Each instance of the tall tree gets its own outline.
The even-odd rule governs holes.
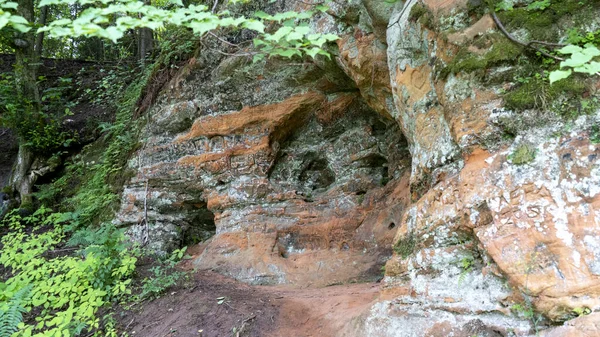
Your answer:
[[[39,54],[35,47],[36,37],[35,30],[30,30],[26,32],[21,32],[16,35],[14,43],[16,60],[14,69],[16,85],[16,89],[20,100],[24,101],[23,108],[30,110],[21,112],[28,115],[26,118],[39,118],[41,111],[41,103],[39,89],[36,82],[37,78],[36,74],[40,58]],[[31,204],[32,199],[31,195],[36,176],[30,173],[32,165],[35,159],[34,152],[22,141],[19,145],[17,161],[11,177],[11,185],[16,191],[20,198],[20,203],[22,207]],[[22,17],[29,22],[35,22],[35,9],[33,0],[18,0],[17,13]]]

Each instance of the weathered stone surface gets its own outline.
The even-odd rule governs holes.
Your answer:
[[[340,50],[340,63],[345,71],[354,81],[360,90],[363,97],[372,108],[384,116],[391,118],[392,113],[395,109],[393,100],[387,63],[387,48],[383,43],[376,39],[375,34],[366,34],[359,29],[354,31],[354,33],[344,36],[337,42]]]
[[[590,141],[589,127],[600,122],[599,113],[578,119],[568,131],[558,116],[551,126],[531,123],[515,132],[516,139],[500,141],[503,122],[542,118],[533,111],[518,115],[503,108],[500,69],[492,69],[485,75],[460,71],[441,74],[462,46],[482,55],[489,51],[484,44],[469,45],[493,26],[490,16],[471,17],[466,9],[467,1],[421,1],[432,22],[410,17],[416,1],[396,2],[387,23],[387,47],[381,38],[382,22],[388,19],[381,7],[363,0],[346,7],[332,3],[335,18],[321,16],[311,24],[319,30],[341,34],[337,61],[318,60],[312,65],[292,66],[274,61],[252,66],[239,59],[211,60],[209,56],[189,63],[150,112],[143,145],[129,165],[138,172],[126,189],[117,223],[128,227],[132,236],[158,249],[174,249],[192,233],[199,239],[215,236],[192,249],[196,268],[209,268],[252,284],[286,283],[301,286],[324,286],[332,283],[375,279],[386,260],[384,284],[380,300],[338,335],[342,336],[527,336],[569,319],[565,326],[548,330],[548,336],[595,330],[600,302],[600,211],[600,147]],[[534,323],[512,305],[529,306],[548,318]],[[517,158],[521,148],[530,149],[529,157]],[[573,319],[583,309],[593,315]]]
[[[411,184],[414,190],[427,189],[437,181],[431,177],[447,170],[446,166],[461,160],[460,153],[469,150],[482,139],[497,131],[487,122],[492,110],[502,105],[493,87],[486,87],[471,73],[450,74],[447,78],[440,75],[445,66],[453,60],[460,45],[467,45],[475,38],[493,27],[493,22],[488,15],[472,23],[466,14],[466,1],[427,1],[420,3],[407,1],[406,6],[396,5],[388,30],[388,63],[395,109],[391,109],[392,114],[402,127],[403,132],[409,142],[412,159]],[[438,31],[445,32],[444,26],[449,24],[454,32],[447,36],[437,33],[433,27],[427,27],[416,17],[411,17],[414,5],[422,6],[423,16],[431,16],[429,24],[435,25]]]
[[[257,284],[288,283],[303,285],[325,285],[333,283],[376,278],[381,273],[379,269],[392,252],[390,248],[396,225],[408,201],[408,166],[410,161],[406,143],[396,123],[372,110],[357,93],[324,93],[293,86],[287,89],[291,94],[282,100],[266,95],[266,103],[248,105],[239,110],[204,114],[199,111],[215,107],[197,99],[157,105],[152,122],[147,126],[149,136],[131,164],[139,172],[126,189],[117,223],[129,226],[132,236],[143,242],[145,235],[153,248],[170,250],[184,240],[184,232],[196,231],[202,239],[211,227],[217,234],[199,249],[194,264],[199,268],[210,268],[244,281]],[[185,130],[157,125],[168,125],[179,114],[188,118],[198,114]],[[191,68],[187,76],[197,76]],[[146,214],[149,226],[142,221]],[[150,189],[146,195],[146,180]],[[250,91],[239,96],[253,95]]]
[[[600,313],[593,313],[591,314],[582,316],[567,322],[563,326],[547,330],[542,332],[540,336],[549,337],[560,337],[564,336],[575,337],[579,337],[596,336],[600,335]]]
[[[530,131],[526,136],[517,138],[512,146],[493,154],[478,150],[468,157],[460,173],[443,181],[424,195],[405,215],[395,241],[401,248],[412,242],[405,259],[400,256],[388,261],[387,272],[391,283],[406,273],[411,276],[410,286],[414,287],[418,279],[410,273],[420,274],[422,268],[435,268],[436,262],[424,260],[424,256],[437,256],[436,250],[452,247],[464,249],[466,244],[477,244],[479,249],[467,248],[470,252],[481,251],[483,274],[486,269],[508,279],[509,284],[532,298],[535,308],[553,320],[565,320],[571,318],[576,308],[600,309],[600,281],[597,269],[598,246],[595,241],[599,234],[598,189],[600,167],[596,157],[598,146],[590,143],[584,128],[576,130],[563,137],[548,137],[555,129],[542,128]],[[510,155],[525,141],[536,149],[535,159],[524,165],[512,165]],[[576,123],[583,128],[599,117],[581,118]],[[477,307],[465,303],[470,310]],[[460,254],[453,254],[460,260]],[[431,290],[431,280],[428,285]]]
[[[420,24],[410,20],[411,9],[417,2],[412,1],[403,6],[399,3],[394,10],[387,33],[388,53],[388,63],[394,101],[396,106],[393,116],[398,120],[410,145],[410,150],[413,157],[411,182],[417,183],[423,180],[425,174],[435,168],[451,162],[458,155],[458,148],[451,136],[449,127],[437,98],[430,59],[436,55],[437,44],[435,35]]]

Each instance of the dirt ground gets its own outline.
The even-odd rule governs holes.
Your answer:
[[[294,288],[283,286],[249,286],[210,271],[200,271],[192,274],[191,280],[170,290],[160,298],[150,302],[144,302],[116,315],[122,331],[126,331],[131,336],[156,337],[199,337],[247,336],[276,337],[322,337],[333,336],[345,325],[364,311],[379,295],[379,284],[371,283],[340,285],[322,288]],[[221,297],[223,302],[219,304]]]

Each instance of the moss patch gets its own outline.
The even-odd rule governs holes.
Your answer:
[[[536,149],[532,146],[528,144],[521,144],[516,148],[514,152],[509,155],[508,158],[513,164],[517,165],[521,165],[526,164],[532,162],[535,158],[536,153]]]
[[[409,234],[404,238],[399,240],[393,247],[394,251],[404,259],[405,259],[409,256],[414,252],[416,246],[416,242],[415,238],[413,234]]]
[[[409,16],[409,20],[416,22],[418,22],[425,27],[429,28],[433,28],[434,24],[434,16],[430,9],[423,4],[419,2],[412,7]]]
[[[547,79],[540,77],[529,78],[516,89],[506,94],[504,98],[507,107],[514,110],[537,109],[548,109],[552,108],[563,115],[570,109],[563,110],[561,106],[556,106],[556,103],[561,96],[567,101],[580,100],[581,96],[586,90],[586,85],[584,81],[576,76],[573,76],[550,85]]]
[[[550,5],[543,10],[527,10],[526,6],[522,7],[517,7],[509,11],[502,11],[498,13],[500,19],[510,32],[521,29],[525,29],[529,32],[531,39],[556,42],[559,37],[560,31],[557,25],[563,18],[570,16],[573,20],[575,25],[581,26],[593,20],[599,0],[584,1],[578,0],[563,0],[559,1],[552,1]],[[500,1],[493,1],[492,8]]]
[[[485,70],[492,67],[507,64],[513,64],[523,52],[522,47],[518,46],[502,36],[495,34],[481,39],[477,42],[480,46],[487,45],[491,45],[491,49],[484,55],[478,55],[469,51],[466,45],[459,50],[451,63],[446,66],[441,73],[442,78],[446,77],[450,74],[456,74],[460,72],[481,72],[481,76],[485,75]]]

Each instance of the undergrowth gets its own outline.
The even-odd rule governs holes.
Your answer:
[[[5,336],[66,336],[77,335],[84,331],[96,331],[95,336],[116,336],[116,330],[101,330],[100,321],[96,314],[101,307],[130,293],[129,285],[135,266],[137,250],[128,246],[122,232],[107,225],[99,230],[90,232],[102,238],[88,241],[86,245],[80,247],[78,254],[64,256],[61,252],[69,249],[61,247],[68,233],[67,228],[78,220],[72,213],[52,213],[50,209],[42,207],[30,216],[21,217],[17,211],[8,214],[2,222],[2,226],[7,226],[11,231],[2,237],[2,253],[0,263],[4,268],[9,268],[13,276],[0,283],[0,307],[3,311],[13,313],[7,316],[8,326],[2,330]],[[23,321],[23,313],[29,313],[29,320]]]
[[[96,142],[88,145],[77,155],[68,160],[61,176],[48,184],[39,186],[35,195],[42,206],[30,216],[23,216],[16,210],[6,215],[0,226],[7,227],[8,231],[1,239],[2,251],[0,263],[8,272],[8,278],[0,281],[0,337],[43,336],[117,336],[114,320],[101,308],[120,300],[131,300],[131,281],[141,250],[127,241],[122,230],[117,229],[109,222],[118,206],[123,186],[131,176],[127,166],[128,159],[137,148],[139,134],[144,124],[144,118],[134,118],[136,108],[159,72],[171,68],[171,63],[189,56],[195,48],[194,44],[186,43],[181,46],[163,45],[163,51],[154,64],[139,68],[138,77],[121,91],[114,90],[99,100],[112,100],[117,109],[115,122],[100,125],[102,134]],[[181,250],[153,270],[153,276],[143,282],[138,299],[156,297],[186,274],[175,271],[173,267],[183,254]],[[125,87],[118,76],[110,76],[103,86]]]
[[[153,299],[158,297],[164,293],[168,288],[177,284],[181,280],[189,275],[187,272],[174,269],[176,265],[183,257],[187,247],[183,247],[183,248],[173,251],[169,257],[150,269],[152,276],[143,280],[140,293],[137,295],[137,299],[140,300]]]

